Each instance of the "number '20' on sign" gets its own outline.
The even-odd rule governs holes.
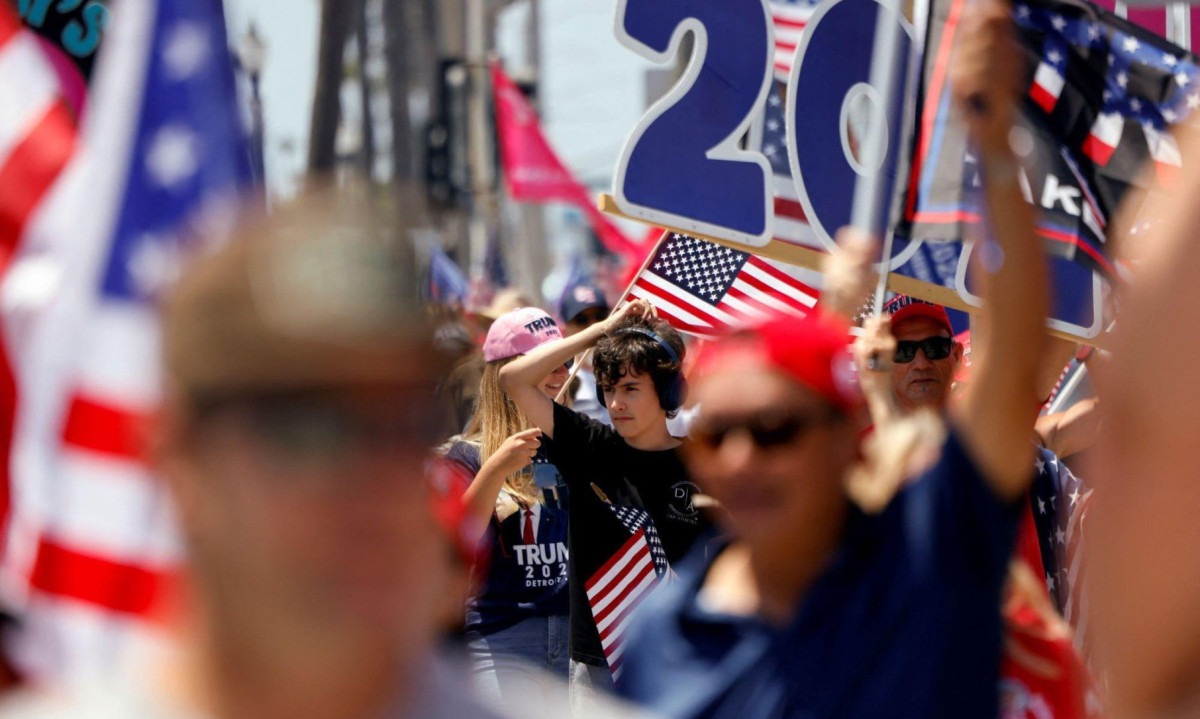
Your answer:
[[[613,195],[621,212],[645,221],[753,246],[765,246],[773,236],[774,213],[770,162],[760,153],[739,148],[739,142],[761,111],[772,84],[774,41],[771,13],[767,0],[618,0],[615,33],[621,43],[650,60],[663,64],[677,56],[683,37],[692,32],[695,44],[685,71],[672,90],[649,109],[628,137],[618,162]],[[881,10],[911,38],[911,29],[898,14],[874,0],[825,0],[808,23],[789,82],[788,145],[793,177],[811,223],[825,242],[836,229],[850,221],[855,177],[892,169],[901,123],[888,121],[887,115],[897,116],[874,103],[867,144],[878,149],[874,161],[862,162],[846,135],[847,109],[869,96],[870,54],[875,22]],[[797,129],[804,143],[797,147]]]

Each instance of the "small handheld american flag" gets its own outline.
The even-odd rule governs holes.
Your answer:
[[[586,583],[586,591],[603,650],[614,679],[620,677],[624,638],[633,613],[650,592],[669,571],[669,565],[655,526],[648,513],[640,508],[615,506],[610,503],[609,507],[620,522],[630,533],[629,539]]]

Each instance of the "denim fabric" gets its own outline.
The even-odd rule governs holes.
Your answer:
[[[532,692],[541,692],[545,682],[539,680],[547,673],[564,682],[568,677],[568,617],[561,616],[533,617],[500,631],[485,635],[468,633],[467,650],[476,684],[482,694],[507,703],[522,698],[528,700]]]

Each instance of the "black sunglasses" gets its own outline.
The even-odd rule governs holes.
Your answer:
[[[919,349],[924,352],[925,356],[932,361],[944,359],[950,355],[953,347],[953,342],[952,338],[941,336],[936,336],[918,340],[902,340],[897,342],[896,348],[893,358],[894,363],[905,364],[914,360]]]
[[[828,407],[825,411],[784,415],[758,415],[746,418],[729,418],[698,422],[692,429],[689,435],[692,441],[698,446],[711,451],[717,450],[729,436],[736,433],[745,432],[758,449],[768,450],[788,445],[798,441],[815,427],[825,424],[841,416],[836,410]]]

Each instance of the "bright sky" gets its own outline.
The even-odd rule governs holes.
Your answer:
[[[608,185],[623,138],[636,122],[645,104],[643,74],[650,65],[616,43],[612,30],[615,0],[541,0],[543,31],[543,108],[548,136],[567,164],[589,185]],[[268,48],[262,84],[266,131],[268,177],[274,192],[286,195],[294,189],[294,180],[304,169],[318,44],[319,0],[226,0],[231,39],[235,44],[254,20]],[[520,64],[526,4],[519,0],[502,14],[496,40],[502,55]]]
[[[304,169],[315,71],[319,18],[319,0],[227,0],[225,4],[231,43],[235,45],[246,32],[250,22],[255,22],[268,49],[261,84],[266,132],[266,172],[272,188],[277,193],[290,194],[294,187],[294,180]]]

